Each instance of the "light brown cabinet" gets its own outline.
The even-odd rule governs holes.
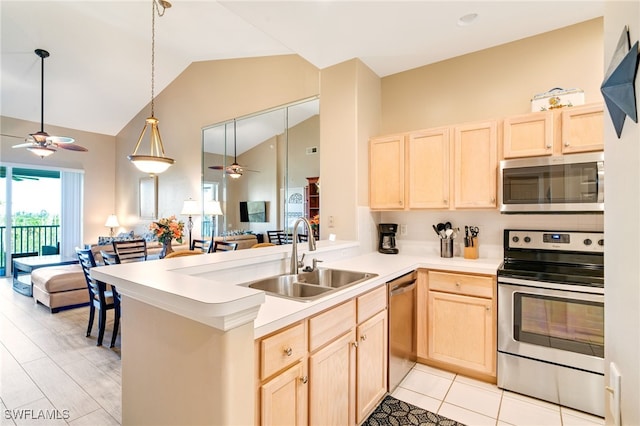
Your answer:
[[[427,364],[476,377],[491,382],[495,382],[496,374],[496,339],[495,278],[491,276],[420,270],[418,277],[418,358]]]
[[[354,425],[361,422],[379,402],[387,391],[387,329],[386,286],[381,286],[362,295],[263,338],[257,341],[258,385],[259,425],[283,424]]]
[[[579,106],[544,112],[536,112],[504,118],[503,155],[504,159],[513,158],[550,155],[559,155],[582,152],[599,151],[604,149],[603,127],[604,119],[604,109],[602,104]]]
[[[371,209],[390,210],[404,209],[405,205],[405,134],[399,134],[371,139],[369,146],[369,200]]]
[[[497,180],[497,121],[484,121],[455,126],[421,130],[402,135],[396,135],[374,138],[370,142],[370,208],[374,210],[433,209],[475,209],[496,208]]]
[[[466,209],[497,208],[497,146],[497,121],[484,121],[464,124],[454,127],[454,209]]]

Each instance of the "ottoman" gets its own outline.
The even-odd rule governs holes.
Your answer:
[[[65,265],[39,268],[32,271],[31,276],[31,281],[33,288],[33,297],[36,304],[39,302],[50,308],[52,314],[60,310],[65,309],[88,305],[89,303],[89,295],[84,274],[80,265]]]

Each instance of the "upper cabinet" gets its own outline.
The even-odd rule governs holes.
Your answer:
[[[456,126],[454,130],[454,205],[455,209],[482,208],[496,208],[497,192],[497,121],[487,121],[485,122],[477,122]]]
[[[475,209],[496,208],[497,172],[497,121],[486,121],[453,126],[416,131],[403,135],[386,136],[370,139],[370,208],[376,210],[433,209]]]
[[[546,112],[537,112],[504,118],[503,158],[512,158],[563,154],[604,150],[603,127],[604,108],[602,104],[595,104],[568,108]]]
[[[448,127],[410,133],[408,137],[407,174],[408,207],[412,209],[429,208],[449,208],[450,192],[451,148],[450,130]]]
[[[370,200],[370,205],[371,209],[390,210],[404,209],[405,205],[405,169],[404,165],[405,155],[405,134],[394,135],[376,138],[371,139],[370,144],[369,166],[370,180],[369,184]]]

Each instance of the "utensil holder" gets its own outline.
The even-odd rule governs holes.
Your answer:
[[[464,247],[464,258],[467,259],[477,259],[479,256],[479,248],[478,237],[473,237],[468,239],[472,242],[470,246]]]
[[[444,258],[452,258],[453,256],[453,247],[454,239],[443,238],[441,239],[440,240],[440,256]]]

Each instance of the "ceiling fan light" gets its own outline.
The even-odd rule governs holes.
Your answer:
[[[227,174],[231,177],[231,178],[236,179],[240,178],[242,175],[243,174],[238,171],[231,171],[233,172]]]
[[[32,147],[27,147],[27,150],[40,157],[43,158],[47,157],[56,152],[56,150],[48,147],[43,147],[36,146]]]

